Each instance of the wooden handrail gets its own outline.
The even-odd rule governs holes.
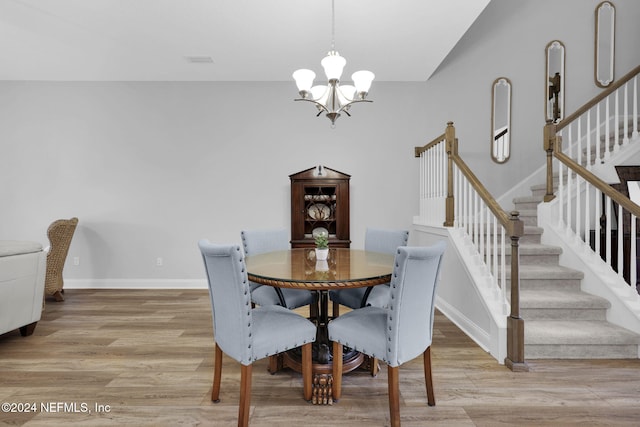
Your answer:
[[[623,208],[637,217],[640,217],[640,207],[619,191],[610,186],[588,170],[577,163],[572,159],[562,152],[556,151],[554,156],[577,174],[610,198],[616,203],[623,207]]]
[[[557,124],[557,131],[559,131],[575,120],[594,106],[625,84],[635,76],[640,73],[640,65],[636,66],[636,67],[612,84],[604,91],[585,104],[569,116],[565,118]]]
[[[441,142],[445,139],[445,134],[443,134],[432,140],[432,141],[425,145],[420,147],[415,147],[414,150],[414,157],[420,157],[420,154],[428,150],[434,146]]]
[[[496,217],[502,226],[507,230],[507,234],[512,237],[514,236],[521,237],[524,233],[524,227],[522,221],[516,222],[512,221],[512,214],[506,212],[498,203],[479,180],[462,159],[458,156],[454,154],[453,160],[458,167],[487,206]],[[516,211],[515,215],[519,215]]]

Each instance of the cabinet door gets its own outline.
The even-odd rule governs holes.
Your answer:
[[[345,247],[349,247],[350,241],[350,226],[349,219],[350,215],[349,200],[349,186],[348,182],[342,182],[337,185],[337,194],[335,206],[335,219],[336,239],[342,241],[348,242]]]

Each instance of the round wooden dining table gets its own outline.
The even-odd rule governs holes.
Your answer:
[[[310,290],[317,294],[315,309],[310,309],[311,319],[317,325],[317,334],[313,349],[314,397],[316,393],[315,387],[327,383],[331,384],[332,360],[331,350],[332,346],[328,338],[327,325],[331,319],[328,313],[328,291],[359,287],[373,286],[390,282],[394,259],[394,255],[347,248],[330,248],[329,255],[326,261],[316,261],[314,248],[297,248],[289,250],[270,252],[246,257],[247,272],[249,280],[260,284],[274,287]],[[270,369],[272,373],[287,366],[301,372],[300,354],[294,350],[285,353],[270,362]],[[343,357],[343,372],[350,372],[364,363],[365,357],[361,353],[344,348]]]

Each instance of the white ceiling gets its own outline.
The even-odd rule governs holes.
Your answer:
[[[291,81],[291,73],[297,68],[309,68],[322,75],[320,61],[331,47],[331,0],[0,0],[0,80],[135,81]],[[346,58],[345,77],[359,69],[368,69],[374,72],[378,81],[425,81],[437,67],[489,2],[489,0],[335,0],[335,47]],[[213,63],[190,63],[185,57],[212,57]]]

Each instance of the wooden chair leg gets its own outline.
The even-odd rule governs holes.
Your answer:
[[[64,298],[61,291],[59,290],[55,292],[54,291],[53,295],[52,295],[56,302],[60,302],[64,301]]]
[[[281,367],[279,361],[279,356],[280,355],[277,354],[269,356],[269,361],[268,372],[272,375],[273,375],[281,369]]]
[[[240,401],[239,408],[238,427],[247,427],[249,423],[249,418],[251,394],[251,385],[252,365],[241,365],[241,378]]]
[[[310,401],[312,397],[312,343],[308,343],[302,346],[302,364],[303,386],[303,391],[305,401]]]
[[[370,363],[370,373],[372,377],[376,377],[379,371],[379,368],[378,359],[374,357],[370,357],[369,361]]]
[[[435,397],[433,387],[432,375],[431,364],[431,358],[430,347],[428,347],[423,354],[424,364],[424,370],[425,380],[428,402],[428,406],[435,406]]]
[[[219,403],[220,401],[219,397],[221,380],[222,362],[222,351],[216,343],[215,347],[214,358],[214,369],[213,384],[212,395],[211,400],[215,403]]]
[[[339,400],[341,396],[342,368],[343,370],[343,349],[342,344],[337,342],[333,342],[333,351],[332,372],[333,376],[332,393],[333,398],[334,402]]]
[[[399,367],[393,367],[388,365],[388,387],[389,401],[390,417],[391,427],[400,427],[400,414],[399,391],[399,382],[398,375]]]

